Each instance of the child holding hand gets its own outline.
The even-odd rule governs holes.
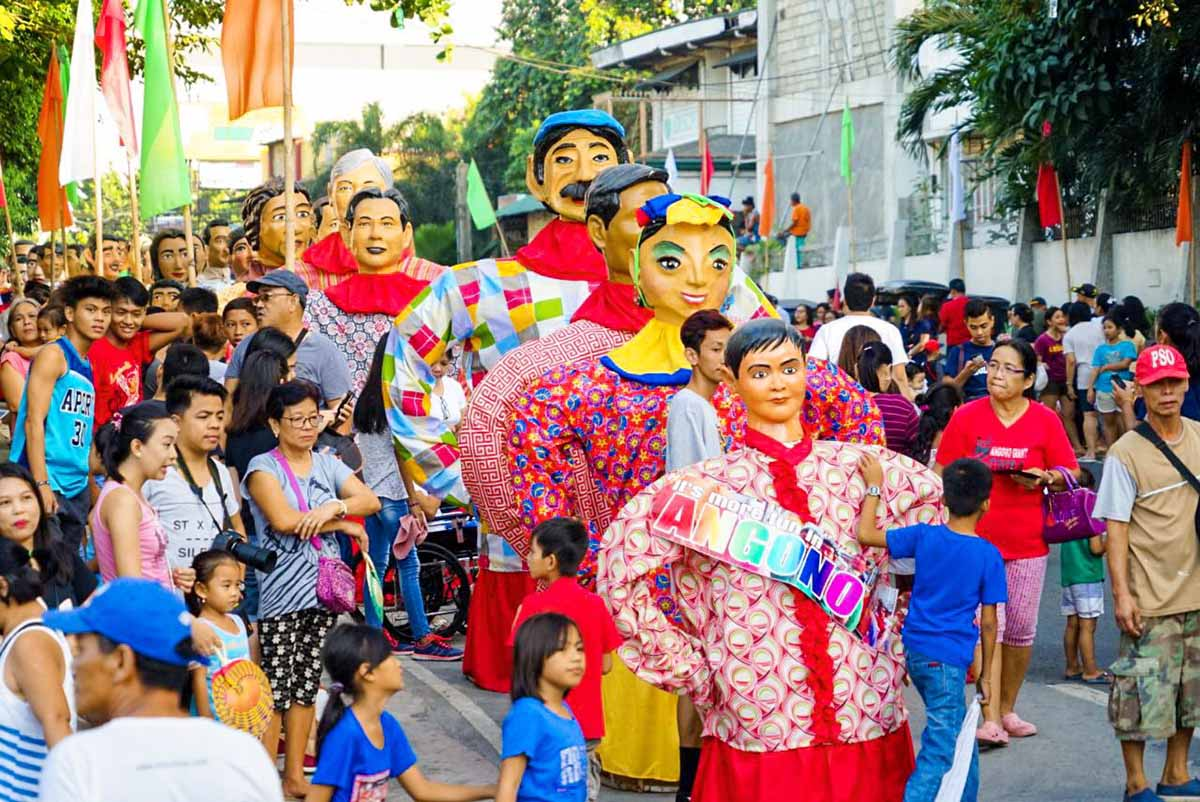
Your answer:
[[[330,696],[317,729],[317,766],[306,802],[352,802],[385,799],[391,778],[395,776],[408,795],[419,802],[467,802],[494,798],[497,786],[452,785],[428,780],[417,765],[417,759],[399,722],[384,708],[391,697],[403,688],[403,670],[382,631],[366,625],[340,624],[328,633],[322,651],[322,663],[333,681],[329,688]],[[344,696],[352,697],[348,708]]]
[[[909,609],[902,632],[909,674],[926,707],[927,719],[915,768],[906,785],[904,802],[927,802],[937,796],[943,777],[953,764],[956,741],[967,711],[963,689],[981,627],[975,626],[976,611],[982,606],[981,617],[983,665],[991,665],[997,626],[996,604],[1006,602],[1006,579],[1002,557],[996,547],[976,534],[976,525],[988,508],[992,482],[991,471],[979,460],[964,458],[948,464],[943,471],[944,500],[949,513],[948,524],[918,524],[885,532],[875,522],[885,477],[879,459],[867,454],[860,459],[859,468],[867,487],[858,525],[858,541],[864,546],[886,547],[892,558],[915,558],[916,568]],[[978,749],[976,745],[961,802],[976,802],[978,791]],[[983,675],[977,685],[984,702],[990,696],[989,680]]]
[[[565,698],[568,692],[580,685],[585,671],[584,645],[578,627],[563,614],[548,612],[531,617],[520,626],[515,637],[511,693],[513,704],[502,725],[501,763],[496,802],[585,802],[588,792],[588,759],[583,732]]]

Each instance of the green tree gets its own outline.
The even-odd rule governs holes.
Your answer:
[[[498,34],[512,45],[512,58],[501,58],[465,126],[464,137],[467,152],[476,159],[492,197],[505,192],[524,191],[525,164],[534,130],[546,116],[558,110],[592,106],[592,95],[605,90],[618,90],[637,75],[611,71],[599,76],[590,64],[591,51],[666,25],[755,6],[754,0],[685,0],[671,3],[660,0],[504,0]],[[634,124],[634,110],[617,108],[618,115],[629,114],[623,123]]]
[[[894,54],[897,64],[911,84],[901,112],[897,136],[916,153],[923,153],[922,128],[932,113],[960,106],[969,111],[960,127],[986,139],[993,172],[1003,180],[1002,204],[1015,208],[1032,202],[1037,164],[1051,160],[1058,169],[1068,203],[1091,203],[1106,189],[1114,206],[1128,208],[1162,199],[1177,180],[1181,140],[1195,134],[1200,115],[1195,99],[1200,97],[1200,17],[1179,13],[1173,0],[1076,0],[1060,3],[1058,17],[1050,18],[1043,3],[1024,0],[943,0],[929,3],[899,24]],[[954,50],[958,57],[953,64],[925,74],[918,58],[924,46]],[[1042,125],[1051,124],[1051,137],[1042,137]]]

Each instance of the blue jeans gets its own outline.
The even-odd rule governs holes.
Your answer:
[[[966,714],[964,687],[967,668],[949,665],[909,650],[907,657],[908,672],[925,705],[927,719],[915,768],[906,785],[903,802],[931,802],[936,798],[944,775],[953,765],[956,742]],[[961,800],[965,802],[976,802],[978,791],[978,749],[976,745],[973,754],[970,769]]]
[[[392,544],[399,528],[401,518],[409,512],[408,501],[381,498],[381,508],[379,512],[367,518],[364,524],[368,534],[369,555],[381,578],[386,571]],[[404,559],[397,562],[396,566],[405,608],[407,612],[414,640],[419,640],[429,633],[430,629],[423,602],[419,581],[420,563],[415,546]],[[369,625],[378,628],[383,624],[367,604],[366,620]]]

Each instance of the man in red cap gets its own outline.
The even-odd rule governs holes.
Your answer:
[[[1135,378],[1146,406],[1146,419],[1110,447],[1093,515],[1107,521],[1107,550],[1117,624],[1122,632],[1119,656],[1111,668],[1115,676],[1108,705],[1109,719],[1120,742],[1126,773],[1125,800],[1136,802],[1200,796],[1200,780],[1190,777],[1187,760],[1193,729],[1200,721],[1200,668],[1193,657],[1200,649],[1200,550],[1196,518],[1200,492],[1200,423],[1181,417],[1182,402],[1188,388],[1189,372],[1184,356],[1172,346],[1154,345],[1144,350],[1136,361]],[[1144,771],[1145,742],[1151,739],[1167,739],[1167,756],[1160,784],[1152,792]]]

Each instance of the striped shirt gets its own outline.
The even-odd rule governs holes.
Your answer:
[[[62,650],[65,670],[64,691],[70,712],[70,724],[73,731],[76,727],[73,680],[71,672],[71,653],[64,636],[49,629],[39,620],[32,620],[21,625],[8,635],[0,652],[0,802],[16,802],[20,800],[37,800],[39,793],[39,785],[48,750],[44,738],[42,726],[27,701],[17,696],[3,680],[5,663],[16,640],[26,632],[38,630],[52,635]]]
[[[305,509],[298,502],[289,479],[271,451],[254,457],[249,463],[243,487],[255,525],[255,544],[276,551],[279,559],[275,568],[271,573],[257,572],[260,591],[259,615],[261,619],[275,618],[288,613],[320,607],[316,592],[319,556],[338,557],[340,553],[335,534],[327,532],[314,540],[319,546],[314,548],[313,541],[299,539],[289,533],[279,533],[270,527],[267,517],[249,491],[249,479],[255,472],[262,471],[277,480],[290,506],[298,511]],[[336,499],[345,482],[352,474],[351,469],[332,455],[313,452],[312,467],[308,475],[295,475],[309,509],[313,509],[328,501]]]
[[[900,394],[880,393],[873,396],[873,400],[880,409],[888,448],[905,456],[912,456],[919,425],[919,417],[913,403]]]

